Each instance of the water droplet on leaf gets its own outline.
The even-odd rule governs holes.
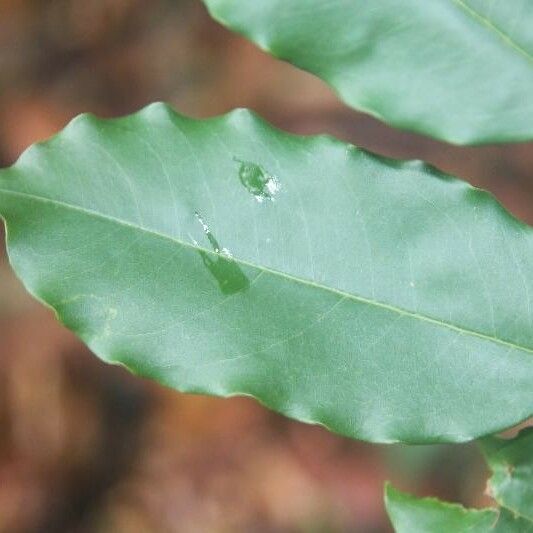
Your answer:
[[[277,177],[269,173],[262,167],[252,162],[242,160],[235,158],[233,159],[240,164],[238,176],[242,184],[254,197],[260,204],[265,200],[274,201],[274,197],[280,191],[280,183]]]
[[[198,250],[204,264],[211,274],[216,280],[222,293],[225,294],[233,294],[248,289],[250,284],[248,279],[241,269],[235,262],[231,253],[227,248],[221,247],[204,218],[196,211],[195,216],[199,222],[206,237],[216,255],[211,254],[202,250]],[[194,239],[193,241],[197,246],[198,244]]]

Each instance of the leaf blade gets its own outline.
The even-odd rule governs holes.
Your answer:
[[[385,503],[388,515],[397,533],[445,533],[449,531],[460,533],[484,533],[488,532],[501,533],[528,533],[533,531],[533,524],[521,516],[515,516],[505,508],[497,509],[490,508],[478,509],[469,509],[460,505],[441,501],[435,498],[418,498],[399,491],[390,486],[386,486],[385,493]]]
[[[498,512],[494,509],[466,509],[460,505],[447,503],[434,498],[418,498],[401,492],[386,484],[385,491],[385,505],[390,519],[397,533],[416,533],[420,532],[443,533],[447,531],[479,533],[484,533],[493,529],[493,525],[498,519]]]
[[[214,19],[256,43],[264,50],[318,76],[332,87],[343,101],[354,108],[368,113],[392,125],[458,144],[478,144],[492,142],[514,142],[532,139],[533,45],[529,30],[533,16],[533,7],[525,0],[515,0],[496,6],[474,0],[446,0],[423,4],[391,0],[375,5],[342,0],[333,2],[299,0],[288,5],[281,0],[261,0],[252,4],[242,0],[203,0]]]
[[[88,116],[77,120],[55,139],[26,153],[15,166],[0,173],[0,212],[7,220],[9,252],[14,268],[32,294],[53,307],[63,321],[101,357],[180,390],[222,395],[249,394],[276,410],[350,436],[384,442],[459,441],[510,425],[531,414],[531,272],[527,267],[533,250],[531,230],[508,215],[490,196],[418,163],[398,163],[381,159],[327,137],[302,138],[279,132],[258,118],[243,111],[204,121],[187,120],[161,104],[126,118],[105,122]],[[460,230],[469,223],[469,235]]]

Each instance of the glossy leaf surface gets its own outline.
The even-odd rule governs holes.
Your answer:
[[[380,158],[329,137],[298,137],[281,132],[245,110],[203,121],[182,117],[165,105],[155,104],[130,117],[106,121],[87,115],[77,118],[53,140],[30,148],[13,167],[0,172],[0,211],[7,223],[9,255],[12,265],[31,293],[55,309],[60,319],[106,361],[123,364],[134,372],[183,391],[222,395],[246,394],[293,418],[322,424],[344,435],[379,442],[463,441],[514,424],[533,413],[531,386],[533,378],[533,230],[511,217],[490,195],[417,162],[396,162]]]
[[[482,509],[466,509],[460,505],[443,502],[433,498],[418,498],[401,492],[388,485],[385,490],[385,502],[389,516],[397,533],[445,533],[449,532],[466,533],[527,533],[533,531],[532,500],[533,474],[533,428],[521,432],[518,437],[512,440],[493,438],[483,440],[483,447],[493,475],[489,482],[490,493],[502,507]]]
[[[433,0],[427,3],[416,0],[382,0],[375,2],[356,0],[203,0],[214,18],[252,40],[264,50],[318,76],[329,84],[348,105],[371,114],[392,125],[458,144],[515,141],[533,139],[533,4],[530,0],[508,0],[501,2],[478,0]]]

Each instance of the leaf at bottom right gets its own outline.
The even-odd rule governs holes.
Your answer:
[[[516,438],[511,440],[489,437],[481,441],[481,447],[492,473],[487,489],[500,507],[477,509],[469,509],[460,505],[441,501],[435,498],[420,498],[401,492],[389,485],[385,489],[385,504],[390,519],[397,533],[482,533],[486,532],[505,533],[524,533],[533,532],[533,427],[522,431]]]

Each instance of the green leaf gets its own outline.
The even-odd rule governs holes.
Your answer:
[[[417,162],[396,162],[380,158],[329,137],[299,137],[280,132],[245,110],[203,121],[183,117],[159,103],[124,119],[102,120],[84,114],[51,141],[30,148],[13,167],[0,172],[0,212],[6,220],[10,261],[29,291],[46,304],[104,360],[125,365],[134,372],[180,390],[224,396],[247,394],[289,417],[322,425],[347,436],[382,442],[464,441],[514,424],[533,413],[531,386],[533,378],[533,230],[513,218],[488,194]]]
[[[494,509],[477,510],[473,509],[466,509],[460,505],[442,502],[434,498],[418,498],[401,492],[386,484],[385,493],[385,505],[390,518],[397,533],[460,533],[464,532],[475,533],[485,533],[491,530],[493,525],[498,520],[498,512]]]
[[[485,533],[489,532],[498,533],[527,533],[533,531],[533,524],[520,516],[516,516],[506,509],[467,509],[460,505],[440,501],[434,498],[418,498],[398,491],[390,486],[386,486],[385,493],[385,502],[388,513],[396,533]]]
[[[491,437],[481,443],[493,474],[489,484],[489,491],[501,508],[467,509],[460,505],[443,502],[433,498],[418,498],[401,492],[386,484],[385,491],[385,503],[387,511],[397,533],[443,533],[452,532],[485,533],[490,531],[497,533],[522,533],[533,532],[533,500],[532,496],[533,478],[533,428],[522,431],[516,439],[508,440]]]
[[[388,0],[373,1],[337,0],[204,0],[213,17],[228,27],[242,34],[270,53],[316,75],[329,84],[348,105],[372,115],[392,125],[458,144],[519,141],[533,139],[533,4],[530,0],[507,0],[503,2],[488,2],[484,0],[433,0],[429,2]]]
[[[481,444],[490,468],[493,474],[489,481],[488,488],[489,493],[500,505],[505,507],[514,513],[522,516],[533,524],[533,428],[522,431],[515,440],[507,440],[490,437],[483,440]]]

